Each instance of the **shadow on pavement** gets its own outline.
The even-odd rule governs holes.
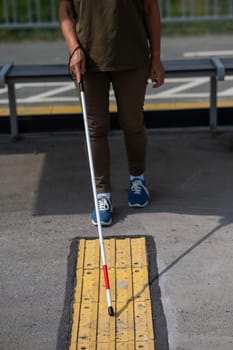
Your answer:
[[[151,194],[151,202],[147,208],[135,211],[127,206],[128,176],[123,140],[120,134],[113,134],[110,138],[112,161],[112,177],[114,206],[115,210],[113,226],[130,218],[131,215],[151,215],[158,213],[167,213],[207,217],[212,216],[218,217],[218,225],[206,233],[201,232],[198,239],[185,248],[164,267],[158,272],[157,261],[156,244],[152,238],[147,240],[150,265],[150,283],[153,303],[153,308],[159,316],[155,320],[155,330],[158,342],[157,349],[168,349],[167,327],[160,296],[159,279],[199,246],[222,228],[233,223],[232,203],[233,184],[232,180],[233,168],[233,139],[232,134],[219,134],[214,136],[209,134],[174,134],[161,134],[154,132],[149,132],[148,143],[147,176],[147,184]],[[90,179],[84,144],[83,135],[81,134],[55,135],[44,137],[27,138],[18,143],[1,142],[0,155],[6,155],[43,154],[44,156],[40,173],[38,179],[32,210],[33,216],[89,214],[92,208],[92,195],[90,187]],[[70,262],[74,257],[71,251],[68,263],[67,291],[64,303],[71,298],[70,288],[72,284],[70,270]],[[37,160],[33,158],[29,167],[35,166]],[[24,167],[23,159],[19,158],[19,167]],[[63,313],[62,320],[67,319],[68,315]]]

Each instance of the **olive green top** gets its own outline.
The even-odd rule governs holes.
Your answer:
[[[86,55],[86,67],[87,71],[109,71],[133,69],[148,64],[149,56],[148,42],[145,24],[143,6],[143,0],[73,0],[74,5],[77,17],[77,23],[76,28],[78,40]]]

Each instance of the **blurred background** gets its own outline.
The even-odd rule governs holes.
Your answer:
[[[206,58],[216,56],[221,58],[233,56],[232,36],[233,32],[233,0],[160,0],[162,36],[161,44],[162,48],[162,59],[165,60]],[[67,64],[68,54],[58,23],[58,8],[59,0],[0,0],[0,66],[7,63],[22,64]],[[187,126],[187,109],[189,112],[189,120],[188,125],[193,125],[191,119],[195,112],[198,116],[194,124],[201,120],[204,124],[208,124],[208,114],[210,90],[209,78],[204,77],[185,77],[181,78],[167,78],[163,87],[156,91],[148,85],[145,104],[155,122],[152,126],[158,127],[175,125],[174,120],[181,118],[177,124]],[[16,84],[16,93],[18,112],[21,119],[36,116],[41,119],[41,115],[57,116],[66,115],[65,123],[69,122],[67,117],[79,112],[77,108],[78,97],[72,82],[47,83]],[[218,82],[218,96],[219,118],[223,118],[222,123],[232,124],[233,92],[232,83],[233,79],[231,75]],[[7,89],[0,89],[0,131],[9,132],[9,123],[7,119],[9,115]],[[112,111],[116,111],[114,105],[115,101],[113,92],[111,92],[110,101],[113,105]],[[154,118],[154,111],[156,111],[156,118]]]
[[[182,34],[196,34],[213,32],[218,33],[232,32],[233,26],[232,20],[233,18],[233,0],[159,0],[161,14],[163,34],[167,35]],[[51,37],[61,32],[57,29],[59,25],[58,22],[57,11],[59,0],[1,0],[0,4],[0,27],[1,31],[0,35],[1,39],[18,38],[26,39],[33,35],[38,34],[40,38],[46,36]],[[17,28],[17,34],[11,31]]]

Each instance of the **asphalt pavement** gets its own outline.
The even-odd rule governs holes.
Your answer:
[[[120,131],[113,131],[110,135],[114,214],[113,226],[104,229],[104,237],[145,236],[153,241],[156,277],[150,282],[159,286],[151,297],[161,299],[161,306],[155,311],[157,350],[233,350],[233,281],[232,277],[233,263],[233,210],[232,206],[233,186],[232,178],[233,168],[233,133],[220,133],[215,135],[200,132],[190,133],[161,132],[148,130],[148,152],[146,178],[151,197],[149,206],[138,211],[127,206],[128,176],[124,147]],[[69,325],[69,306],[67,294],[72,290],[72,267],[74,243],[80,238],[97,237],[97,232],[90,222],[90,213],[92,209],[92,200],[87,162],[85,155],[83,133],[49,133],[23,135],[20,141],[13,143],[8,135],[0,135],[0,312],[0,350],[43,350],[64,349],[64,340],[67,336]],[[58,57],[59,49],[52,57],[47,52],[39,51],[33,62],[52,61]],[[7,59],[23,57],[22,46],[20,54],[8,52]],[[1,60],[6,61],[0,44]]]
[[[233,284],[232,279],[233,257],[233,217],[232,202],[233,142],[232,133],[213,136],[203,133],[183,134],[167,133],[162,134],[150,131],[147,170],[147,182],[151,196],[150,206],[141,210],[129,209],[127,203],[128,176],[122,137],[118,131],[110,135],[112,157],[112,173],[114,213],[113,226],[104,230],[104,236],[131,236],[140,235],[152,238],[156,249],[156,260],[158,276],[152,283],[157,283],[160,289],[162,308],[158,309],[156,325],[157,349],[185,350],[194,349],[231,350],[233,345],[232,327],[233,321]],[[66,334],[68,318],[64,321],[68,306],[66,301],[67,287],[72,276],[68,267],[74,241],[80,237],[97,237],[97,232],[90,222],[92,204],[89,175],[84,151],[82,134],[63,134],[26,135],[20,142],[12,143],[7,135],[0,138],[0,257],[1,261],[0,320],[0,349],[5,350],[19,350],[65,349],[60,345],[61,334]]]
[[[26,41],[10,42],[0,42],[0,65],[12,62],[16,64],[45,64],[66,63],[68,59],[68,52],[65,44],[63,40],[51,41],[35,41],[33,42],[24,40]],[[232,35],[212,35],[192,36],[182,37],[184,36],[162,37],[161,42],[161,51],[162,59],[174,59],[183,58],[187,53],[198,52],[203,52],[208,54],[208,51],[213,52],[219,51],[220,56],[228,51],[232,50]]]

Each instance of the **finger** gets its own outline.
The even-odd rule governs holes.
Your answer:
[[[157,80],[156,80],[154,81],[153,82],[153,88],[157,88],[160,87],[161,83]]]
[[[157,88],[161,86],[163,83],[163,78],[158,76],[155,80],[153,86],[153,87]]]
[[[152,83],[153,83],[153,87],[156,88],[160,87],[164,82],[164,74],[162,72],[157,74],[156,73],[154,70],[151,75]]]
[[[77,69],[76,70],[76,79],[79,84],[81,80],[81,72],[79,68]]]
[[[86,69],[85,60],[83,60],[81,61],[80,70],[82,75],[85,73]]]
[[[70,67],[70,71],[71,69],[73,79],[77,81],[79,84],[81,77],[81,70],[80,63],[74,63],[76,64],[72,64]]]

